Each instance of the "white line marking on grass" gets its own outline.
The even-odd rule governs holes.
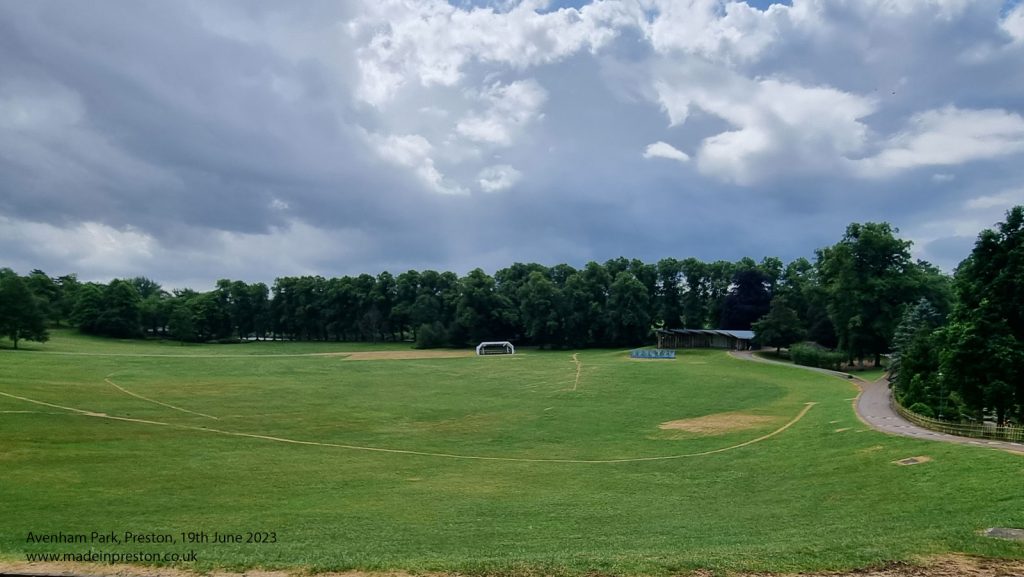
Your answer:
[[[166,403],[145,397],[141,395],[128,390],[114,383],[108,376],[104,381],[122,392],[145,401],[159,405],[179,411],[196,415],[215,420],[219,420],[218,417],[182,408]]]
[[[160,426],[233,436],[258,439],[290,444],[327,447],[361,451],[456,459],[490,461],[535,463],[604,464],[672,460],[716,454],[748,446],[766,440],[783,432],[802,419],[816,403],[808,402],[794,418],[778,429],[760,437],[727,447],[694,453],[663,456],[592,460],[545,458],[525,458],[467,455],[373,447],[299,440],[251,433],[228,431],[209,428],[116,416],[53,404],[7,393],[0,391],[0,395],[32,403],[66,410],[84,416]]]

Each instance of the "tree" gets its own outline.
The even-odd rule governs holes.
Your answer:
[[[20,340],[27,340],[39,342],[46,342],[49,337],[46,327],[46,318],[37,303],[37,299],[32,293],[23,279],[11,270],[6,268],[0,270],[0,335],[5,336],[11,340],[16,350]]]
[[[534,343],[542,346],[559,344],[562,338],[562,328],[563,308],[561,290],[541,272],[533,271],[520,289],[519,298],[521,309],[520,314],[526,334]]]
[[[982,231],[970,256],[958,266],[954,281],[955,304],[940,357],[944,385],[957,392],[976,418],[981,418],[986,410],[994,410],[998,422],[1002,423],[1009,415],[1015,413],[1018,422],[1024,422],[1024,309],[1021,305],[1024,300],[1024,207],[1016,206],[1007,213],[1005,222],[1000,223],[993,229]]]
[[[738,330],[749,330],[752,324],[769,312],[771,301],[771,296],[768,289],[770,280],[768,276],[755,266],[744,266],[741,262],[740,267],[733,275],[731,287],[723,302],[719,328]]]
[[[177,339],[183,344],[187,341],[192,341],[199,340],[196,329],[195,314],[192,309],[192,303],[187,300],[180,299],[175,304],[169,316],[168,327],[173,337]]]
[[[60,310],[61,286],[41,270],[35,269],[27,276],[21,278],[35,298],[37,307],[46,320],[55,323],[60,323]]]
[[[96,322],[96,330],[101,334],[121,338],[135,338],[141,336],[141,300],[137,291],[131,282],[115,278],[103,291],[103,307]]]
[[[893,339],[893,351],[888,369],[889,379],[893,386],[896,398],[906,407],[919,403],[926,405],[932,413],[945,417],[945,404],[947,397],[939,382],[939,335],[936,331],[943,323],[943,318],[927,299],[922,298],[918,303],[907,309],[895,331]]]
[[[788,347],[792,344],[803,339],[806,333],[799,317],[795,310],[789,307],[785,299],[779,296],[772,300],[770,311],[759,320],[751,324],[757,339],[762,345],[773,346],[778,350],[783,347]]]
[[[889,350],[892,337],[905,306],[921,297],[920,274],[910,256],[911,242],[896,238],[897,231],[887,223],[853,223],[848,226],[842,240],[835,245],[819,250],[817,266],[820,280],[827,293],[827,310],[838,337],[840,347],[850,359],[861,359],[871,354],[878,365],[882,354]]]
[[[482,269],[476,268],[461,280],[461,293],[457,302],[455,317],[458,332],[451,335],[454,344],[504,338],[509,330],[507,311],[510,304],[508,299],[496,292],[494,279],[487,275]]]
[[[641,343],[650,334],[649,296],[643,284],[632,274],[628,272],[619,272],[609,289],[608,304],[608,336],[610,340],[609,344],[630,346]]]
[[[658,282],[656,294],[657,302],[657,317],[663,324],[664,328],[679,328],[683,326],[683,309],[681,283],[682,277],[682,264],[674,258],[664,258],[657,263],[657,270]]]

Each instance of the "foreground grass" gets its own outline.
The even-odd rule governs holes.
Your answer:
[[[203,357],[235,346],[185,346],[198,357],[53,355],[0,351],[0,391],[57,405],[151,422],[144,423],[95,418],[0,395],[0,557],[23,560],[25,552],[196,550],[194,569],[264,567],[580,575],[588,572],[665,575],[693,569],[796,571],[842,569],[953,551],[1022,559],[1024,546],[980,537],[976,531],[989,526],[1024,526],[1024,458],[1008,453],[887,436],[865,429],[851,410],[851,384],[798,369],[739,361],[717,351],[685,351],[674,361],[632,361],[621,351],[581,351],[580,383],[569,352],[531,352],[509,357],[354,362],[340,357]],[[599,460],[691,454],[734,446],[772,432],[797,415],[807,401],[817,403],[799,423],[767,440],[719,453],[668,460],[615,463],[510,462],[375,452],[226,435],[201,428],[306,441],[457,455],[527,459]],[[47,545],[26,543],[27,533],[112,531],[169,533],[178,537],[174,546]],[[754,428],[706,434],[659,430],[659,423],[725,412],[740,412],[769,418]],[[35,349],[112,354],[179,350],[155,343],[116,343],[60,334]],[[277,544],[183,544],[180,532],[274,531]],[[321,352],[328,345],[278,343],[274,354]],[[933,461],[902,468],[891,461],[922,454]],[[125,389],[166,405],[130,396],[104,381],[108,379]]]

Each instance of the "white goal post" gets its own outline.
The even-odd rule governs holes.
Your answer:
[[[481,342],[476,348],[476,352],[477,356],[499,354],[515,354],[515,347],[509,341],[495,341],[493,342]]]

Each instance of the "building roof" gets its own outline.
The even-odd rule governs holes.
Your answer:
[[[752,340],[756,337],[754,331],[748,330],[697,329],[670,329],[661,331],[674,334],[689,335],[718,335],[729,336],[741,340]]]

